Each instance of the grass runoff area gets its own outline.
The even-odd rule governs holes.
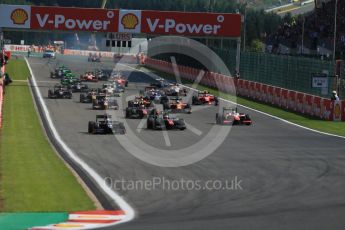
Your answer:
[[[11,60],[7,66],[7,71],[14,81],[11,85],[6,88],[4,107],[4,114],[3,127],[0,134],[0,212],[65,212],[81,210],[90,210],[95,209],[95,206],[75,177],[53,150],[41,126],[38,114],[35,108],[28,84],[26,81],[29,73],[26,63],[23,59]]]
[[[310,117],[276,107],[263,103],[254,101],[249,99],[237,96],[237,103],[257,110],[261,111],[286,120],[302,126],[323,132],[343,136],[345,136],[345,122],[340,122],[326,121],[311,117]],[[175,76],[146,67],[142,67],[143,72],[146,69],[151,71],[159,76],[169,80],[176,80]],[[216,95],[219,94],[218,90],[203,85],[199,85],[196,89],[203,90],[207,90],[211,93]],[[221,93],[220,96],[221,98],[226,99],[233,101],[234,97],[227,94]],[[193,85],[191,81],[185,79],[181,79],[183,84],[189,86]]]

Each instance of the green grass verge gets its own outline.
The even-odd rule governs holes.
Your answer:
[[[60,158],[56,155],[42,129],[38,115],[35,109],[32,97],[28,86],[25,81],[14,81],[11,85],[6,88],[3,127],[1,131],[0,142],[0,155],[1,211],[4,212],[38,212],[88,210],[95,209],[95,206],[82,187]],[[24,60],[11,60],[7,67],[7,71],[14,80],[26,80],[29,75],[28,69]]]
[[[326,121],[306,116],[289,111],[262,103],[250,100],[246,98],[240,97],[236,98],[237,103],[269,114],[273,115],[305,127],[332,134],[343,136],[345,136],[345,122],[338,122]],[[142,70],[148,69],[154,73],[164,78],[172,80],[177,79],[173,75],[151,69],[146,67],[144,69],[142,66]],[[207,90],[214,94],[218,95],[219,93],[217,90],[201,85],[197,87],[200,90]],[[221,92],[220,97],[233,101],[235,97],[222,93]],[[188,86],[192,86],[192,82],[188,81],[189,80],[182,79],[182,83]]]

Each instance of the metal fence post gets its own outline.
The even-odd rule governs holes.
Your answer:
[[[236,62],[236,72],[239,73],[240,73],[240,64],[241,48],[241,38],[238,38],[237,41],[237,47]]]

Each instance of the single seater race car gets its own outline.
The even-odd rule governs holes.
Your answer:
[[[172,113],[186,113],[191,114],[192,112],[192,110],[191,105],[182,101],[182,98],[178,98],[178,97],[176,98],[170,98],[169,101],[164,103],[163,105],[163,109]]]
[[[157,88],[164,88],[169,86],[169,82],[162,78],[159,78],[155,80],[156,81],[152,83],[149,85]]]
[[[177,83],[178,84],[171,84],[168,86],[162,89],[163,90],[165,95],[170,96],[186,96],[188,92],[186,88],[182,87],[181,85]]]
[[[83,93],[80,94],[80,102],[83,103],[92,103],[92,101],[96,99],[96,96],[100,93],[100,89],[89,89],[87,92]]]
[[[93,99],[92,104],[93,102],[92,109],[97,110],[103,110],[112,109],[117,110],[119,106],[118,105],[117,100],[113,97],[105,95],[101,95],[101,94],[96,96],[96,99]]]
[[[141,96],[137,97],[133,100],[128,101],[128,107],[132,107],[135,104],[144,105],[145,108],[149,108],[154,106],[153,105],[151,101],[147,98],[145,98]]]
[[[216,116],[216,122],[217,124],[228,125],[251,125],[252,123],[252,121],[249,115],[247,114],[242,113],[238,113],[237,108],[236,108],[229,107],[231,108],[225,107],[224,106],[221,114],[217,113]]]
[[[116,82],[122,86],[124,87],[128,87],[128,80],[119,72],[117,73],[116,73],[112,75],[109,77],[109,81]]]
[[[99,54],[98,56],[95,52],[94,54],[89,53],[88,60],[88,62],[101,62],[101,55]]]
[[[71,99],[72,97],[72,91],[66,87],[62,85],[56,84],[53,89],[49,89],[48,92],[48,98],[53,99]]]
[[[145,87],[145,89],[144,90],[140,90],[139,94],[145,98],[151,101],[156,103],[160,103],[163,104],[163,102],[167,102],[167,97],[162,90],[160,90],[153,86],[148,86],[150,87]],[[166,99],[161,99],[164,97]]]
[[[70,88],[68,89],[71,89],[73,93],[76,92],[88,92],[89,88],[88,85],[85,84],[80,81],[78,81],[76,82],[68,87]]]
[[[70,73],[66,74],[62,79],[61,77],[60,83],[63,85],[70,86],[77,83],[79,81],[75,76],[74,74]]]
[[[51,78],[62,78],[68,74],[71,74],[72,73],[71,70],[64,66],[61,66],[57,68],[50,74]]]
[[[80,75],[80,79],[81,81],[94,82],[98,82],[98,79],[93,72],[89,71],[88,72],[84,73],[86,74]]]
[[[215,103],[217,106],[218,102],[218,98],[213,95],[208,93],[210,92],[206,91],[201,92],[199,91],[196,97],[195,94],[192,98],[192,104],[195,105],[199,105],[210,104]]]
[[[98,69],[96,70],[95,71],[95,76],[101,81],[107,81],[109,78],[110,77],[109,74],[108,74],[103,71],[104,70]]]
[[[184,130],[186,129],[186,125],[183,119],[173,116],[168,113],[164,112],[162,113],[155,109],[153,109],[150,113],[147,119],[147,129],[162,130],[166,130],[175,129]]]
[[[126,113],[125,117],[127,118],[136,119],[141,119],[147,116],[154,107],[146,107],[144,103],[142,103],[139,101],[133,100],[135,101],[129,101],[128,106],[125,111]]]
[[[103,84],[102,88],[102,92],[108,95],[117,96],[115,97],[120,97],[120,95],[123,91],[124,92],[123,88],[117,85],[117,84],[110,83],[106,83],[104,84]]]
[[[125,126],[122,122],[114,121],[112,120],[112,116],[107,114],[103,115],[96,115],[96,121],[89,121],[88,126],[88,133],[91,134],[125,134],[126,132]]]

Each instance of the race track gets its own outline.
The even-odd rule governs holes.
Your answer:
[[[254,122],[253,126],[243,126],[233,127],[223,143],[212,155],[197,163],[188,166],[173,168],[154,166],[138,159],[126,151],[113,135],[87,135],[87,122],[95,119],[95,114],[102,114],[101,111],[90,110],[91,105],[79,103],[79,95],[75,94],[72,100],[64,100],[44,99],[60,135],[71,149],[103,177],[113,180],[151,180],[155,177],[166,178],[170,180],[199,180],[203,182],[210,180],[230,181],[236,177],[240,180],[242,189],[213,191],[207,190],[165,190],[161,189],[141,190],[116,190],[135,208],[137,216],[134,221],[116,227],[116,229],[136,230],[151,229],[165,230],[224,229],[250,230],[255,229],[276,230],[343,229],[345,225],[345,139],[337,138],[315,133],[240,107],[240,112],[250,113]],[[158,148],[167,150],[184,148],[198,141],[213,126],[216,110],[214,106],[199,109],[190,115],[182,115],[191,126],[197,128],[200,132],[188,130],[184,131],[168,131],[170,147],[160,131],[152,131],[140,126],[140,120],[128,120],[128,124],[132,131],[136,133],[140,139]],[[88,64],[85,58],[60,57],[54,61],[49,61],[38,58],[30,58],[29,62],[35,76],[42,95],[46,97],[49,86],[53,86],[57,81],[50,78],[50,72],[58,65],[64,64],[79,74],[96,67],[110,69],[114,67],[112,62]],[[135,95],[151,78],[144,74],[122,65],[123,72],[129,76],[130,83],[125,96]],[[114,113],[121,117],[121,110]],[[115,209],[117,204],[111,204]]]

